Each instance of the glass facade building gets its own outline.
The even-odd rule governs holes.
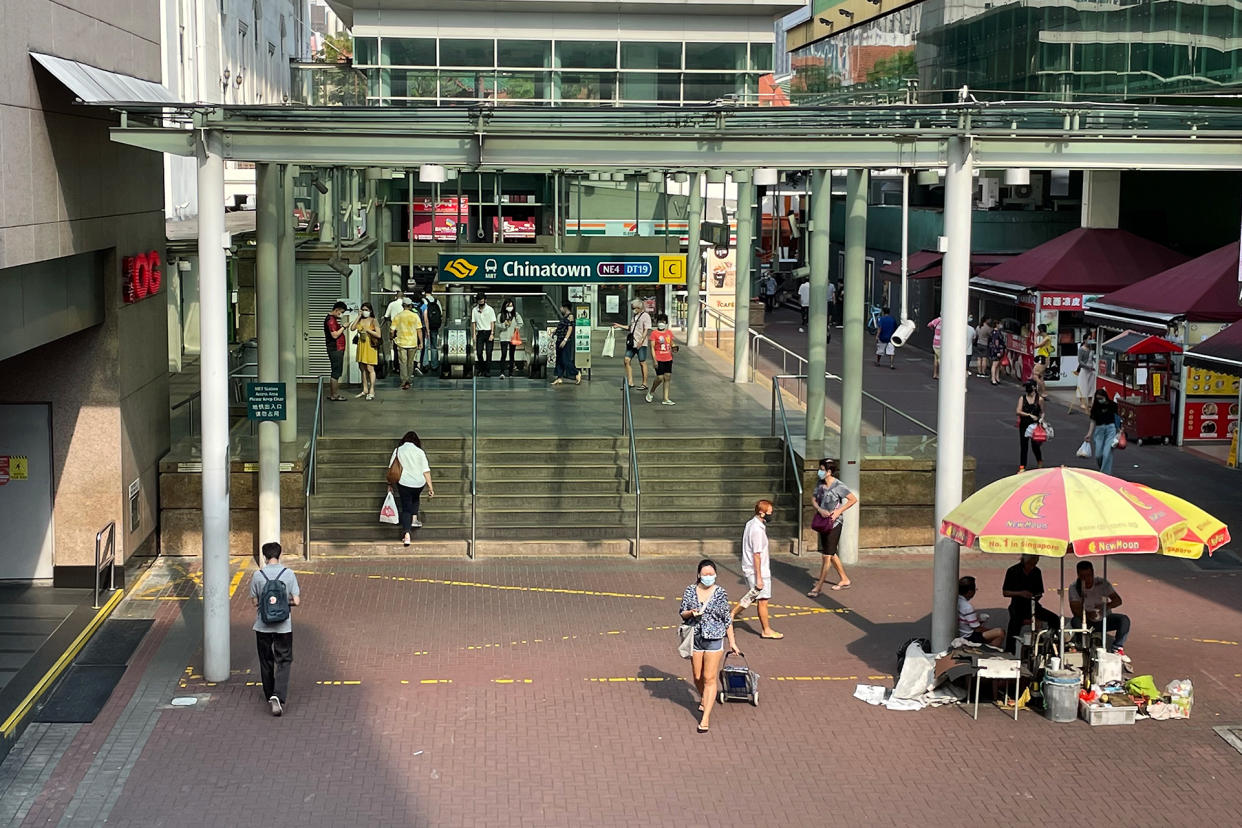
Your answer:
[[[1038,3],[998,0],[924,0],[795,50],[790,56],[793,75],[790,91],[794,102],[863,100],[894,101],[914,94],[912,80],[917,80],[917,99],[928,103],[953,99],[964,84],[980,99],[1133,100],[1242,91],[1242,5],[1211,0],[1154,0],[1086,2],[1079,0],[1046,0]]]
[[[772,43],[592,40],[396,37],[381,36],[355,39],[354,67],[367,75],[366,105],[379,106],[469,105],[484,102],[562,106],[636,104],[680,106],[729,99],[748,104],[758,103],[759,77],[772,71],[773,47]]]

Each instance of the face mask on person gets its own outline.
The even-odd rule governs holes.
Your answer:
[[[823,480],[827,477],[827,473],[824,469],[820,469],[817,473],[818,479]]]
[[[766,523],[769,522],[771,518],[771,513],[762,513],[758,516]]]
[[[714,575],[701,575],[699,580],[704,586],[709,587],[713,586],[716,581],[717,576],[713,574]]]
[[[659,323],[659,325],[657,326],[660,331],[662,331],[666,330],[668,326],[667,323]]]
[[[477,306],[481,308],[485,306],[486,305],[486,301],[481,299],[477,302]]]
[[[508,312],[513,312],[514,308],[515,307],[511,304],[507,304],[504,306],[504,310]]]
[[[365,318],[370,317],[372,311],[364,309],[361,312],[361,316]]]

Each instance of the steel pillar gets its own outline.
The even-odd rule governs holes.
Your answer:
[[[828,327],[831,323],[827,313],[827,299],[829,274],[830,174],[828,170],[814,170],[812,174],[809,243],[810,293],[808,320],[807,402],[805,432],[807,436],[807,459],[818,459],[826,454],[824,449],[826,392],[825,383]]]
[[[839,477],[854,493],[859,492],[861,483],[862,427],[862,376],[864,357],[864,328],[867,197],[869,175],[866,170],[850,170],[847,174],[847,188],[845,210],[845,257],[842,348],[843,356],[841,419],[841,450]],[[845,512],[838,552],[843,563],[854,563],[858,561],[859,509],[853,509]]]
[[[735,383],[745,383],[750,381],[748,361],[751,284],[751,269],[754,247],[754,204],[756,188],[753,179],[753,170],[735,172],[734,179],[737,183],[736,237],[733,371]]]
[[[280,355],[279,234],[281,206],[279,168],[274,163],[256,164],[256,263],[255,268],[258,344],[258,382],[279,382]],[[276,421],[261,421],[258,425],[259,460],[258,499],[259,511],[258,544],[280,540],[280,495],[279,491],[280,427]],[[286,388],[287,395],[293,389]]]
[[[969,138],[952,138],[948,144],[948,164],[945,182],[944,224],[948,245],[943,264],[941,309],[941,365],[939,382],[935,506],[936,530],[944,516],[961,502],[963,481],[968,299],[973,181],[972,145]],[[933,648],[938,651],[946,648],[957,632],[957,586],[960,550],[958,544],[937,534],[933,571],[934,593],[931,638]]]
[[[687,346],[693,348],[702,344],[701,318],[702,314],[700,284],[702,276],[702,264],[700,228],[703,209],[702,175],[699,171],[690,172],[689,191],[687,261]]]
[[[280,345],[279,368],[279,381],[286,385],[286,419],[279,424],[280,443],[291,443],[297,439],[298,414],[297,397],[297,345],[300,334],[298,322],[298,305],[295,301],[296,289],[296,230],[293,214],[293,191],[297,168],[292,165],[283,165],[281,177],[280,220],[278,280]]]
[[[224,682],[230,677],[229,549],[229,470],[228,359],[229,297],[224,236],[224,179],[221,137],[217,131],[200,131],[198,160],[199,233],[198,244],[201,333],[200,373],[201,404],[203,620],[204,676],[207,681]]]

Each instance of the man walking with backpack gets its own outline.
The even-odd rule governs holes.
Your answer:
[[[443,308],[433,293],[429,292],[425,295],[425,308],[424,312],[425,334],[423,338],[423,353],[421,362],[425,369],[434,370],[439,370],[440,366],[439,340],[440,332],[443,322]]]
[[[250,591],[257,616],[253,628],[256,634],[263,693],[269,704],[273,716],[281,716],[286,702],[292,658],[292,638],[291,607],[300,605],[300,591],[295,574],[280,564],[281,544],[271,541],[261,546],[265,564],[251,576]]]

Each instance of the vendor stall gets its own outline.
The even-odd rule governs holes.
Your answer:
[[[1173,411],[1169,382],[1173,373],[1172,356],[1182,352],[1180,346],[1156,336],[1127,331],[1101,344],[1097,376],[1097,387],[1103,389],[1116,401],[1126,437],[1137,442],[1160,440],[1166,442],[1173,433]]]
[[[1218,402],[1217,418],[1224,417],[1224,423],[1218,423],[1218,433],[1226,437],[1229,441],[1225,463],[1232,468],[1238,468],[1239,440],[1239,411],[1242,406],[1242,389],[1239,380],[1242,375],[1242,322],[1237,322],[1186,350],[1184,357],[1190,388],[1202,391],[1206,386],[1214,392],[1232,392],[1232,398]]]
[[[1100,295],[1184,262],[1186,257],[1162,246],[1119,229],[1078,228],[988,269],[970,280],[979,316],[999,319],[1009,339],[1010,361],[1020,368],[1019,379],[1030,378],[1039,326],[1043,324],[1054,346],[1044,377],[1047,386],[1072,387],[1076,382],[1078,345],[1092,324],[1085,316],[1086,305]]]

